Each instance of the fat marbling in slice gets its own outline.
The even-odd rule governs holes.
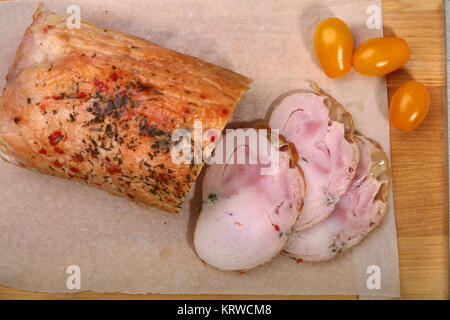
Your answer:
[[[311,228],[293,234],[284,250],[289,255],[303,261],[324,261],[329,260],[345,250],[358,244],[373,230],[380,224],[387,211],[387,197],[390,180],[390,170],[387,157],[379,145],[361,136],[356,136],[360,150],[360,160],[356,174],[348,191],[337,204],[332,214],[323,222]]]
[[[248,270],[269,261],[280,252],[287,242],[289,234],[300,212],[305,192],[305,182],[300,168],[296,165],[294,148],[285,142],[280,142],[279,163],[279,168],[273,175],[261,175],[261,169],[268,160],[263,158],[262,153],[250,148],[247,141],[238,141],[233,150],[233,157],[239,152],[244,152],[248,158],[253,153],[258,153],[258,160],[256,164],[214,164],[208,167],[203,182],[203,203],[201,212],[198,218],[194,238],[194,248],[200,259],[209,264],[222,270]],[[222,149],[230,135],[226,134],[222,141],[217,145],[215,150]]]
[[[349,113],[331,97],[323,93],[317,87],[316,92],[298,92],[287,96],[275,108],[270,117],[269,124],[272,129],[279,129],[286,140],[294,144],[299,157],[298,162],[304,173],[307,187],[304,205],[300,216],[294,228],[295,231],[305,230],[321,222],[329,216],[342,195],[346,192],[354,176],[359,159],[359,149],[353,138],[353,122]]]

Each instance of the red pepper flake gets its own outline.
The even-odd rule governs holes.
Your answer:
[[[166,181],[170,180],[170,176],[166,174],[162,174],[161,176],[160,174],[160,179],[164,181]]]
[[[92,183],[97,186],[101,186],[101,184],[97,183]]]
[[[58,168],[62,167],[63,165],[63,164],[59,162],[57,160],[53,162],[53,165]]]
[[[229,113],[230,112],[226,109],[223,109],[222,112],[223,115],[228,115]]]
[[[64,152],[62,148],[56,147],[55,146],[54,150],[56,153],[63,154]]]
[[[186,113],[190,112],[189,111],[188,107],[184,106],[183,106],[181,110],[182,112]]]
[[[52,97],[54,100],[62,100],[63,97],[61,96],[56,96],[56,95]]]
[[[127,90],[124,90],[120,92],[119,95],[122,99],[124,97],[128,94]]]
[[[298,263],[304,262],[303,261],[303,260],[299,258],[295,261]]]
[[[83,176],[85,177],[81,177],[79,178],[85,181],[86,181],[88,180],[88,176]]]
[[[71,158],[73,159],[72,160],[75,162],[79,162],[79,163],[84,161],[84,158],[81,156],[75,156]]]
[[[118,74],[115,72],[114,72],[110,74],[109,78],[113,81],[117,81],[118,79]]]
[[[39,107],[40,110],[43,111],[46,109],[46,104],[41,104]]]
[[[75,167],[70,167],[69,170],[75,173],[78,173],[79,171],[79,169]]]
[[[280,231],[280,230],[279,226],[275,224],[274,227],[276,231]]]
[[[48,137],[51,145],[54,146],[60,141],[62,137],[61,138],[62,132],[60,131],[55,131]]]
[[[47,96],[43,98],[46,100],[51,99],[49,98],[51,97]]]
[[[216,137],[215,136],[211,136],[211,142],[214,142]]]
[[[45,149],[43,148],[41,148],[38,152],[41,154],[46,155],[47,153]]]
[[[73,178],[75,176],[73,175],[69,173],[70,174],[68,174],[70,178]]]
[[[78,92],[76,95],[77,98],[85,98],[86,97],[86,93],[84,92]]]
[[[116,173],[121,173],[121,169],[120,169],[116,167],[110,167],[112,168],[107,168],[107,172],[111,174]]]
[[[200,95],[201,100],[202,99],[206,99],[206,95],[202,93]]]
[[[53,25],[46,25],[48,26],[44,27],[43,32],[46,33],[50,30],[54,29],[56,27]]]
[[[246,273],[245,269],[244,271],[240,271],[240,274],[245,274]]]
[[[108,91],[109,89],[109,87],[102,82],[96,79],[94,82],[97,87],[99,87],[100,90],[104,92]]]

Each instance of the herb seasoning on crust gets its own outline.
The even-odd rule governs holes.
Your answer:
[[[176,164],[171,161],[171,133],[178,128],[192,128],[194,121],[201,121],[204,130],[212,128],[222,130],[242,95],[248,88],[250,79],[199,59],[160,47],[146,40],[117,31],[102,28],[83,22],[80,29],[69,30],[66,26],[66,15],[57,15],[45,10],[35,14],[35,20],[26,31],[15,60],[9,71],[0,109],[0,154],[6,161],[45,173],[81,182],[104,190],[112,194],[125,197],[139,205],[156,207],[174,213],[179,211],[187,193],[201,170],[202,164]]]

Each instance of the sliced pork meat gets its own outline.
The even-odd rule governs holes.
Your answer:
[[[353,123],[350,115],[333,99],[317,89],[317,92],[299,92],[285,97],[272,113],[269,122],[270,128],[280,130],[280,134],[284,136],[286,140],[294,144],[299,157],[298,162],[304,172],[307,188],[303,210],[294,228],[297,231],[305,230],[321,222],[329,216],[342,195],[346,192],[355,174],[359,159],[358,147],[353,138]]]
[[[202,210],[198,218],[194,236],[194,248],[200,259],[209,264],[222,270],[247,270],[267,262],[279,253],[286,244],[290,232],[297,219],[302,206],[305,192],[305,182],[300,168],[296,164],[294,148],[282,140],[279,145],[278,170],[264,172],[262,169],[268,169],[275,160],[275,153],[270,153],[266,156],[262,148],[255,149],[251,148],[248,141],[238,139],[233,145],[231,154],[226,164],[213,164],[207,168],[203,182],[203,201]],[[227,134],[216,146],[215,153],[229,145],[229,140],[234,139],[231,134]],[[236,164],[239,153],[247,158],[246,164]],[[259,139],[267,139],[267,144],[271,145],[268,136],[259,136]],[[256,160],[253,164],[249,163],[253,155]]]
[[[323,261],[332,259],[338,254],[362,241],[366,236],[380,224],[387,211],[387,197],[390,179],[390,170],[387,157],[379,145],[361,136],[356,136],[360,150],[360,160],[356,174],[347,193],[340,199],[331,215],[323,222],[306,230],[292,234],[284,250],[289,256],[306,261]]]

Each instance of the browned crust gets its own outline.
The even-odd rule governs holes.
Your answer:
[[[389,186],[392,179],[392,170],[389,164],[389,160],[387,156],[379,143],[369,138],[357,133],[356,138],[367,141],[373,145],[377,150],[371,153],[371,164],[369,172],[369,176],[377,180],[380,184],[380,189],[376,196],[375,201],[379,201],[385,205],[385,209],[382,218],[387,212],[387,207],[389,190]]]
[[[169,134],[179,128],[191,128],[195,120],[201,121],[204,129],[215,128],[222,130],[244,92],[248,90],[251,79],[197,58],[166,49],[144,39],[113,30],[99,27],[83,21],[80,29],[68,30],[66,24],[67,15],[58,15],[38,9],[33,22],[27,29],[24,37],[39,37],[38,43],[22,41],[10,71],[0,110],[0,121],[2,128],[0,135],[0,148],[3,159],[45,173],[81,182],[129,199],[145,208],[150,206],[174,213],[179,211],[189,189],[200,172],[203,164],[193,165],[175,165],[170,158],[170,153],[155,155],[145,161],[152,167],[152,172],[143,167],[134,159],[143,159],[154,150],[149,146],[154,146],[161,138],[141,135],[139,129],[139,122],[145,118],[145,125]],[[108,93],[100,93],[103,111],[107,106],[107,100],[113,98],[127,87],[128,101],[141,101],[139,107],[131,110],[129,105],[117,119],[105,118],[118,126],[118,133],[123,137],[134,138],[138,146],[133,150],[122,145],[112,148],[125,157],[122,162],[113,165],[129,176],[137,176],[130,185],[124,187],[116,176],[110,183],[105,183],[101,177],[108,175],[108,161],[102,154],[94,158],[89,166],[86,162],[78,165],[79,174],[70,174],[68,169],[75,165],[72,160],[75,152],[83,154],[91,146],[87,143],[83,146],[79,145],[80,136],[87,137],[88,131],[84,129],[83,123],[67,123],[58,116],[73,105],[79,115],[86,116],[92,108],[92,98],[96,97],[99,82],[108,86]],[[55,131],[64,131],[66,139],[57,147],[65,147],[64,154],[56,154],[47,137]],[[29,54],[31,50],[49,50],[54,49],[53,54],[43,55],[44,59],[38,62],[32,61]],[[47,106],[56,115],[40,112],[38,104]],[[118,80],[111,80],[112,66],[117,68]],[[60,168],[48,168],[56,160],[64,165]],[[124,116],[128,111],[133,120],[125,124]],[[76,98],[79,92],[86,93],[86,98]],[[40,147],[46,149],[46,155],[38,153]],[[72,137],[71,133],[78,133],[78,140]],[[75,78],[77,83],[76,92],[73,88]],[[203,148],[212,143],[204,142]],[[164,170],[157,166],[164,165]]]

